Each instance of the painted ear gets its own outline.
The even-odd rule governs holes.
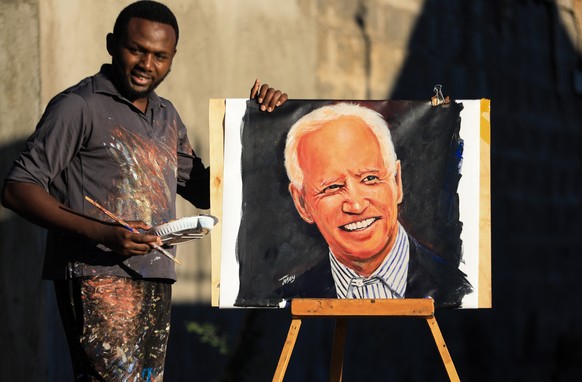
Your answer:
[[[401,177],[401,167],[400,160],[396,160],[396,168],[395,181],[397,189],[397,203],[399,204],[402,202],[403,198],[403,189]]]
[[[302,219],[306,222],[310,224],[314,223],[313,219],[307,209],[305,203],[302,190],[298,189],[294,184],[290,183],[289,186],[289,191],[292,197],[295,206]]]

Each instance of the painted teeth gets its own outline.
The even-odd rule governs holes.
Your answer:
[[[358,229],[363,229],[371,225],[375,220],[375,218],[370,218],[361,221],[348,224],[344,226],[345,229],[349,231],[360,230]]]

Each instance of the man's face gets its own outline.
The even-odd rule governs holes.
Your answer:
[[[315,223],[338,260],[350,267],[372,263],[379,265],[394,244],[397,231],[397,205],[402,201],[402,190],[399,161],[392,169],[386,169],[377,138],[360,117],[344,116],[301,138],[298,147],[299,164],[304,174],[303,190],[299,190],[293,184],[289,187],[298,211],[304,220],[310,223]]]
[[[131,18],[127,26],[127,31],[124,36],[118,36],[108,35],[107,42],[108,51],[112,57],[112,61],[116,74],[118,83],[121,87],[120,92],[131,101],[147,98],[150,93],[164,80],[170,70],[173,58],[176,52],[176,33],[170,25],[155,22],[139,18]]]

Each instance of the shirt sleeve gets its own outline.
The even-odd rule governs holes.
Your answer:
[[[48,191],[52,182],[65,169],[82,146],[86,129],[87,113],[87,104],[79,95],[69,93],[59,95],[52,100],[47,107],[33,134],[28,139],[24,149],[14,163],[6,178],[6,182],[20,182],[37,184]]]
[[[206,209],[210,208],[210,173],[209,168],[204,165],[201,159],[197,157],[190,144],[187,134],[187,130],[182,121],[178,117],[179,122],[178,155],[178,164],[177,193],[198,208],[202,209]]]

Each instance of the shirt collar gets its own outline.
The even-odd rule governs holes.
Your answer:
[[[122,100],[127,103],[131,104],[131,102],[124,97],[117,89],[111,79],[113,75],[113,66],[110,64],[103,64],[98,74],[93,77],[93,88],[95,93],[109,94]],[[163,100],[153,90],[148,97],[148,107],[151,109],[161,107],[165,107]]]
[[[329,254],[333,277],[335,284],[338,298],[346,298],[350,284],[356,280],[359,284],[364,284],[368,281],[374,279],[378,279],[389,288],[393,295],[401,297],[405,295],[409,255],[409,242],[408,237],[403,227],[398,222],[398,232],[394,246],[379,267],[367,278],[359,275],[353,270],[340,263],[335,257],[330,250]]]

